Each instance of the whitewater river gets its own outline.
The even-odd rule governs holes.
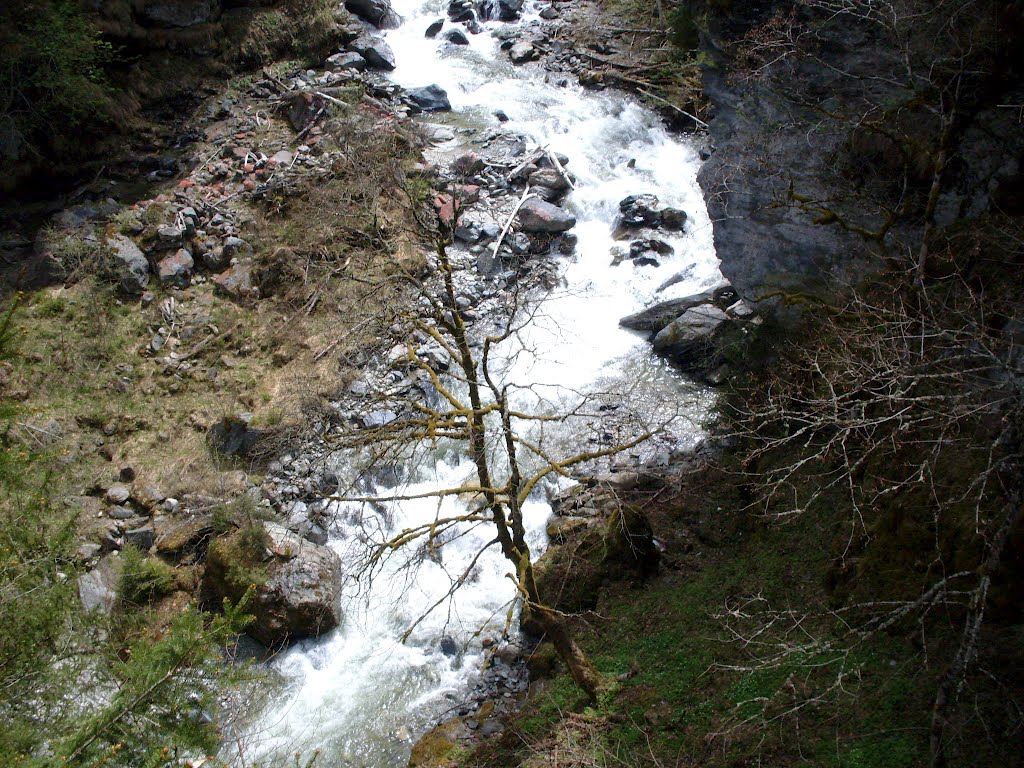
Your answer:
[[[709,406],[707,396],[652,355],[645,338],[618,328],[617,319],[657,301],[692,294],[722,283],[706,210],[697,182],[698,150],[688,137],[667,134],[654,113],[622,93],[585,91],[573,82],[561,87],[537,63],[514,68],[491,32],[505,26],[492,21],[464,47],[423,36],[428,24],[444,16],[447,3],[434,0],[393,0],[403,26],[385,34],[398,59],[393,81],[408,88],[437,83],[448,93],[454,113],[428,119],[487,131],[498,129],[524,136],[528,147],[543,146],[567,156],[578,187],[563,204],[578,218],[576,254],[559,258],[563,282],[523,334],[501,373],[506,381],[544,386],[520,396],[520,407],[537,406],[536,397],[568,407],[588,391],[612,392],[629,408],[652,419],[680,410],[671,428],[676,446],[691,444],[699,434],[698,422]],[[482,638],[499,639],[515,589],[505,575],[510,568],[495,548],[488,551],[451,602],[446,601],[401,642],[401,635],[442,595],[492,533],[485,527],[468,530],[428,558],[400,557],[370,581],[350,576],[365,551],[366,520],[372,515],[380,537],[457,510],[460,502],[452,497],[439,507],[434,499],[366,507],[339,504],[330,542],[346,563],[342,627],[317,640],[298,643],[271,663],[286,682],[239,740],[247,763],[292,765],[290,755],[320,750],[319,766],[401,766],[407,762],[412,741],[458,701],[477,678],[483,659]],[[612,266],[613,229],[620,199],[636,193],[655,193],[663,205],[684,209],[690,217],[683,233],[658,233],[675,248],[659,267]],[[416,449],[400,485],[375,487],[376,494],[409,494],[458,485],[473,476],[473,469],[455,445]],[[549,485],[528,505],[527,520],[534,551],[543,551]],[[563,434],[550,425],[543,436],[553,451],[578,449],[582,433],[597,426],[592,423]],[[357,456],[338,456],[339,471],[350,476],[359,471]],[[679,272],[686,276],[669,289],[656,293],[658,286]],[[521,24],[535,18],[538,9],[528,1]],[[493,114],[500,109],[510,118],[502,126]]]

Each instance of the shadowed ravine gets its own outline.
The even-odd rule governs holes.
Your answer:
[[[699,293],[722,283],[713,247],[711,226],[696,178],[700,162],[697,150],[687,138],[666,133],[657,115],[619,92],[587,92],[574,83],[548,82],[540,65],[513,66],[491,32],[507,25],[492,21],[464,47],[424,37],[424,31],[447,7],[436,0],[395,0],[403,25],[385,34],[398,62],[392,80],[407,88],[436,84],[446,90],[454,112],[428,121],[471,127],[470,137],[497,130],[523,136],[527,150],[539,146],[566,155],[577,186],[563,205],[577,218],[578,243],[572,257],[557,257],[562,280],[509,351],[501,374],[506,382],[544,386],[545,398],[570,404],[587,392],[612,392],[629,408],[653,421],[670,401],[685,404],[658,447],[647,455],[692,445],[709,402],[707,393],[682,378],[653,354],[645,338],[618,327],[619,318],[657,301]],[[323,765],[399,766],[407,762],[411,742],[437,718],[463,701],[478,681],[484,658],[482,643],[500,641],[514,587],[504,575],[510,568],[497,549],[488,551],[450,605],[441,605],[401,643],[402,633],[441,595],[493,533],[479,528],[450,543],[432,558],[399,555],[371,580],[354,578],[358,562],[366,555],[365,531],[375,527],[377,540],[439,514],[438,500],[370,505],[337,502],[330,543],[346,564],[342,627],[316,640],[300,642],[271,662],[285,681],[282,691],[239,739],[248,760],[276,761],[296,752],[320,751]],[[662,205],[682,209],[689,215],[684,231],[660,235],[674,250],[656,266],[611,262],[619,200],[640,193],[655,193]],[[382,481],[372,486],[373,495],[409,495],[461,484],[474,470],[456,444],[412,451],[397,486]],[[527,521],[535,553],[543,550],[550,484],[529,502]],[[437,146],[432,159],[443,161],[470,147],[459,130],[455,137]],[[358,456],[337,455],[338,475],[352,479],[361,473]],[[579,434],[557,435],[558,425],[547,428],[546,441],[571,444]],[[524,408],[536,407],[536,394],[527,390],[522,396]],[[510,697],[526,681],[510,680],[504,692]],[[677,273],[683,278],[662,292],[656,289]],[[527,24],[537,11],[528,3],[521,24]],[[463,503],[450,496],[440,510]],[[510,119],[502,125],[493,113],[500,110]]]

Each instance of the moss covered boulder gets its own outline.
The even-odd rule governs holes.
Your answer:
[[[269,647],[279,646],[293,640],[317,636],[336,627],[340,622],[341,563],[336,553],[329,548],[311,543],[275,523],[264,522],[251,525],[210,543],[204,585],[207,601],[218,604],[225,598],[238,602],[250,587],[254,592],[248,609],[255,617],[248,633]]]
[[[599,490],[586,509],[600,512],[592,517],[558,517],[555,521],[572,523],[558,526],[558,537],[534,565],[539,594],[544,604],[563,612],[574,613],[595,609],[601,588],[607,582],[643,580],[657,571],[658,551],[654,543],[650,523],[640,509],[616,502],[612,497],[602,498]],[[523,611],[522,628],[531,634],[540,634],[528,611]]]

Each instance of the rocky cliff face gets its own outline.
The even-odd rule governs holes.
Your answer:
[[[704,59],[704,88],[713,106],[711,129],[713,152],[699,176],[712,217],[723,273],[747,301],[778,292],[826,295],[886,265],[912,269],[923,237],[931,240],[961,219],[1020,213],[1024,148],[1019,111],[997,105],[1021,104],[1020,73],[1021,6],[980,3],[967,20],[929,11],[908,26],[870,9],[898,10],[911,2],[833,4],[806,0],[763,0],[751,3],[707,2],[694,11]]]

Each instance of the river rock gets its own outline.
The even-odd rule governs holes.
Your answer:
[[[481,18],[509,22],[518,20],[524,4],[524,0],[478,0],[476,6]]]
[[[733,287],[727,285],[686,297],[661,302],[636,313],[622,318],[619,322],[621,326],[634,330],[657,332],[663,329],[689,309],[706,304],[712,304],[724,310],[736,302],[737,294]]]
[[[518,216],[522,230],[526,232],[537,233],[559,233],[571,229],[576,223],[576,218],[562,209],[546,201],[535,199],[529,199],[520,208]]]
[[[512,45],[509,51],[509,55],[512,62],[516,64],[520,64],[534,61],[540,58],[540,53],[532,43],[527,41],[523,41]]]
[[[395,69],[396,63],[393,51],[383,38],[369,35],[362,35],[350,44],[349,48],[364,58],[368,67],[372,69],[390,71]]]
[[[341,563],[337,554],[329,548],[309,542],[277,523],[262,522],[266,536],[266,552],[253,552],[251,541],[247,552],[244,548],[242,532],[237,532],[211,543],[208,554],[204,585],[207,601],[217,605],[226,597],[236,602],[250,587],[249,580],[254,590],[250,610],[256,619],[246,631],[268,647],[278,647],[290,641],[317,636],[336,627],[340,622]],[[254,573],[254,578],[238,580],[239,564]]]
[[[367,67],[367,62],[365,58],[357,52],[350,51],[333,54],[324,61],[324,70],[331,72],[337,72],[349,70],[358,71],[364,71]]]
[[[401,25],[401,18],[393,9],[389,0],[345,0],[345,8],[355,15],[369,22],[380,29],[394,29]]]
[[[682,231],[688,218],[686,212],[680,209],[668,207],[660,211],[660,226],[665,229],[677,231]]]
[[[182,248],[170,256],[166,257],[159,262],[157,268],[158,276],[161,283],[183,288],[188,286],[194,269],[194,260],[190,252],[186,249]]]
[[[711,304],[703,304],[687,310],[657,333],[652,341],[655,351],[671,357],[677,361],[686,363],[688,367],[702,367],[712,351],[712,342],[720,327],[728,322],[728,316],[725,311]]]
[[[425,37],[429,38],[433,38],[437,36],[444,26],[444,19],[438,19],[428,26],[425,32]]]
[[[662,330],[678,317],[691,308],[710,303],[714,295],[712,291],[705,292],[684,298],[674,299],[662,302],[620,319],[619,324],[624,327],[634,330],[657,332]]]
[[[657,227],[660,221],[660,215],[657,209],[659,200],[654,194],[639,194],[629,196],[620,201],[619,206],[622,224],[628,227]]]
[[[469,41],[466,35],[460,30],[456,29],[453,29],[446,32],[443,37],[447,41],[455,45],[464,46],[469,44]]]
[[[531,187],[542,186],[547,187],[558,192],[562,192],[569,189],[569,183],[563,174],[552,168],[542,168],[531,173],[528,180]]]
[[[461,22],[470,19],[475,19],[474,4],[472,0],[450,0],[447,9],[447,14],[450,20],[454,22]]]
[[[660,266],[659,256],[671,254],[673,249],[667,244],[662,241],[652,239],[635,241],[630,244],[629,257],[635,266],[652,266],[656,267]]]
[[[366,414],[361,420],[364,428],[369,429],[375,429],[383,427],[396,420],[398,416],[395,412],[388,410],[377,410]]]
[[[417,112],[451,111],[451,106],[446,92],[439,85],[431,85],[407,90],[407,96]]]
[[[141,249],[129,238],[123,235],[116,235],[106,241],[107,259],[106,268],[110,278],[116,281],[120,289],[126,293],[133,295],[140,295],[145,291],[149,278],[149,263]]]

